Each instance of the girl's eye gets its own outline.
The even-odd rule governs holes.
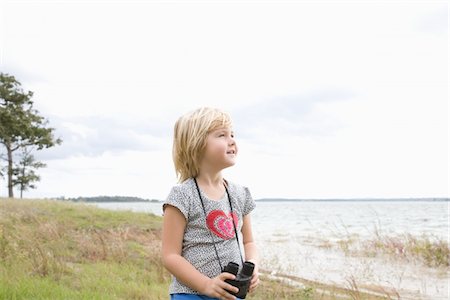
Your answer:
[[[224,137],[227,135],[225,133],[221,133],[217,136],[220,137]],[[236,136],[234,134],[230,134],[230,137],[233,138]]]

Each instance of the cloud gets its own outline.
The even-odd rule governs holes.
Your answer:
[[[56,127],[56,135],[64,140],[62,145],[35,154],[48,164],[37,192],[43,195],[113,193],[162,197],[174,179],[170,148],[173,124],[181,114],[204,105],[223,108],[231,113],[240,150],[241,162],[229,170],[241,181],[254,187],[254,195],[293,197],[403,195],[438,195],[448,190],[448,107],[447,103],[448,39],[448,4],[438,3],[371,4],[301,5],[297,3],[268,3],[257,6],[196,4],[177,5],[156,3],[121,4],[107,7],[75,3],[69,6],[52,3],[38,3],[32,6],[9,1],[3,22],[2,69],[15,75],[25,89],[34,92],[35,107],[50,119],[50,126]]]
[[[421,31],[427,32],[429,33],[448,34],[448,20],[449,16],[448,11],[448,4],[445,4],[434,10],[427,14],[417,17],[415,25],[415,28]]]
[[[239,128],[237,134],[243,138],[257,140],[263,136],[265,141],[267,135],[302,136],[308,136],[327,135],[336,130],[341,126],[338,120],[334,120],[320,112],[320,106],[348,100],[355,97],[355,93],[351,91],[331,88],[321,90],[313,91],[308,93],[272,98],[236,109],[231,113],[236,127]]]
[[[78,156],[97,157],[107,152],[112,153],[119,153],[129,151],[152,151],[163,150],[170,151],[172,134],[173,120],[153,118],[132,118],[125,114],[121,116],[89,116],[67,117],[62,118],[54,115],[49,117],[51,127],[55,128],[55,137],[62,138],[63,144],[36,153],[37,157],[42,160],[63,159]],[[238,138],[254,143],[256,147],[269,148],[274,146],[266,136],[288,137],[296,137],[303,136],[314,137],[331,135],[343,125],[338,120],[321,112],[320,106],[347,100],[355,96],[353,92],[340,89],[330,88],[296,95],[281,96],[277,98],[272,98],[235,108],[230,111],[235,124],[235,128]]]
[[[12,63],[6,60],[2,61],[1,62],[2,69],[1,72],[8,74],[15,77],[17,81],[19,81],[22,85],[25,90],[27,90],[26,85],[28,83],[39,83],[46,82],[46,79],[40,74],[30,69],[26,69],[18,64]]]
[[[169,125],[155,120],[132,120],[125,117],[121,118],[92,116],[86,117],[59,118],[53,115],[50,119],[50,126],[55,128],[55,136],[64,139],[62,144],[35,154],[41,159],[62,159],[75,156],[87,156],[92,157],[99,156],[107,152],[118,153],[128,151],[152,151],[161,149],[165,149],[168,143],[167,134],[172,131],[165,125]]]

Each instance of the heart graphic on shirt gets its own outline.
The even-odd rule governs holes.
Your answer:
[[[238,226],[238,218],[235,212],[227,214],[220,210],[213,210],[208,214],[207,219],[207,223],[208,227],[214,234],[223,239],[227,240],[233,238],[235,234],[233,222]]]

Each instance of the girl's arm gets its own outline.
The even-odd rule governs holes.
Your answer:
[[[165,268],[181,282],[194,290],[211,297],[217,297],[221,299],[228,299],[232,300],[236,298],[224,290],[226,289],[237,293],[237,288],[225,282],[226,279],[233,279],[236,277],[229,273],[222,273],[214,278],[210,278],[204,275],[199,271],[181,255],[183,237],[186,225],[186,220],[181,212],[173,206],[167,205],[164,211],[162,239],[162,260]]]
[[[245,254],[245,260],[253,262],[255,265],[253,276],[251,282],[249,291],[252,292],[256,287],[259,283],[259,273],[258,275],[259,267],[259,256],[255,242],[253,236],[251,222],[250,214],[244,215],[243,221],[242,232],[243,238],[243,242]]]

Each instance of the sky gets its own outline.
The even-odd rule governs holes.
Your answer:
[[[34,91],[33,104],[55,129],[55,136],[63,139],[63,144],[34,154],[48,166],[38,171],[42,178],[36,189],[25,192],[24,197],[68,197],[110,195],[121,195],[163,200],[177,181],[171,155],[173,125],[181,115],[202,106],[218,107],[231,115],[239,151],[236,165],[222,172],[227,179],[250,188],[253,198],[374,198],[449,197],[449,6],[447,1],[1,1],[0,6],[0,71],[15,76],[25,90]],[[7,196],[5,179],[0,179],[0,196]]]

